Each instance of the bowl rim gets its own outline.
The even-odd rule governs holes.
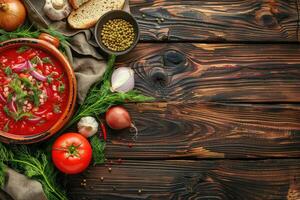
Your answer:
[[[36,47],[34,48],[39,48],[45,51],[55,58],[60,62],[62,67],[66,73],[68,82],[69,91],[66,109],[65,109],[60,117],[51,127],[51,128],[44,132],[36,134],[30,135],[21,135],[13,134],[6,132],[0,130],[0,141],[5,143],[24,144],[36,143],[44,140],[52,136],[58,132],[68,121],[72,115],[75,107],[77,92],[77,83],[74,71],[66,57],[54,46],[48,42],[40,39],[30,38],[18,38],[9,40],[0,43],[0,52],[4,51],[8,48],[19,45],[25,45]]]
[[[134,16],[130,13],[123,10],[111,10],[100,17],[95,26],[94,32],[94,36],[97,44],[101,49],[103,51],[108,54],[112,54],[117,56],[126,54],[132,50],[136,46],[140,39],[140,30],[139,25],[137,21]],[[136,36],[134,41],[131,46],[127,49],[123,51],[117,52],[118,51],[113,51],[109,49],[103,45],[101,45],[100,40],[101,40],[98,33],[99,33],[100,25],[101,23],[107,16],[115,14],[116,13],[120,13],[128,16],[133,20],[134,24],[132,24],[135,28],[136,26]],[[116,16],[118,17],[113,17],[113,19],[121,18],[123,19],[122,17]]]

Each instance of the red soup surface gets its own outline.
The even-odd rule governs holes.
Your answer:
[[[62,114],[67,105],[66,105],[68,97],[68,83],[62,67],[59,61],[44,51],[40,49],[28,46],[20,46],[8,49],[0,53],[0,130],[10,133],[20,135],[31,135],[40,133],[49,130],[55,123]]]

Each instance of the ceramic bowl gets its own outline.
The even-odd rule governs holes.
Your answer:
[[[140,36],[139,28],[138,24],[134,17],[129,13],[121,10],[114,10],[109,12],[108,12],[101,17],[98,21],[95,27],[95,35],[96,41],[99,46],[101,49],[101,50],[110,55],[122,55],[126,54],[132,50],[137,44],[139,40],[139,34]],[[101,32],[103,28],[103,24],[104,26],[109,20],[113,20],[111,19],[123,19],[133,25],[135,36],[134,41],[131,46],[127,49],[123,51],[113,51],[109,49],[102,43],[101,36]]]
[[[4,42],[0,43],[0,54],[10,48],[17,46],[23,45],[30,46],[34,48],[38,48],[45,51],[57,59],[61,64],[65,72],[68,81],[69,89],[69,94],[66,109],[61,112],[63,112],[60,118],[58,118],[54,125],[47,131],[32,135],[19,135],[8,133],[9,132],[0,131],[0,142],[11,143],[24,144],[35,143],[46,139],[52,136],[60,130],[68,121],[72,115],[74,109],[76,98],[77,91],[75,74],[70,64],[65,56],[54,46],[56,44],[50,44],[52,35],[47,37],[43,37],[47,39],[46,40],[27,38],[21,38],[9,40]]]

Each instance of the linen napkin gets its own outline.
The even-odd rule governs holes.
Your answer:
[[[70,28],[65,20],[64,21],[54,22],[48,19],[43,12],[43,7],[45,3],[45,0],[23,0],[24,3],[27,9],[27,14],[31,23],[38,28],[46,28],[51,27],[71,38],[69,47],[65,47],[67,56],[74,70],[78,84],[78,103],[82,103],[91,85],[100,80],[102,77],[106,68],[106,62],[104,57],[99,53],[100,51],[95,41],[93,28],[86,30],[74,30]],[[2,191],[0,188],[0,200],[46,200],[46,197],[43,191],[42,186],[39,182],[29,179],[23,175],[18,173],[11,169],[7,169],[7,174],[6,183]],[[129,5],[129,0],[126,0],[123,10],[130,12]]]
[[[0,200],[47,200],[47,199],[43,191],[42,184],[37,181],[31,180],[27,178],[27,177],[23,175],[18,173],[11,169],[7,169],[6,179],[6,183],[3,189],[6,192],[0,191]]]

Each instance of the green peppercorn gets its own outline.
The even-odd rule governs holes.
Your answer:
[[[104,23],[103,28],[100,35],[102,40],[102,43],[109,49],[115,51],[123,51],[127,49],[133,44],[135,36],[133,25],[126,21],[122,19],[112,19],[114,20],[109,20],[105,25]]]

